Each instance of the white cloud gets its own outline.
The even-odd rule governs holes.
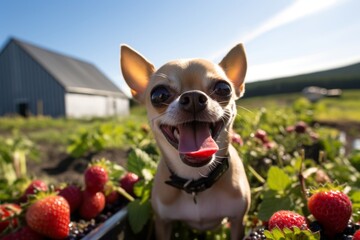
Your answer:
[[[244,43],[248,43],[258,37],[268,32],[285,25],[300,19],[325,10],[338,4],[346,0],[297,0],[287,7],[272,17],[261,24],[253,30],[238,38],[229,46],[214,53],[210,58],[217,60],[222,56],[224,56],[228,50],[233,46],[240,41]]]
[[[279,27],[313,14],[323,11],[343,1],[344,0],[298,0],[262,24],[257,28],[243,36],[241,39],[243,42],[247,43],[263,34]]]

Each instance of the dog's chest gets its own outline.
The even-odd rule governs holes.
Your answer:
[[[230,218],[239,216],[243,212],[244,206],[244,200],[240,198],[232,198],[226,194],[220,194],[210,191],[199,192],[195,197],[196,199],[190,194],[183,192],[173,204],[169,205],[165,205],[160,202],[157,202],[158,206],[159,214],[163,219],[174,220],[178,220],[186,222],[192,227],[202,230],[210,229],[215,227],[220,224],[225,217]]]

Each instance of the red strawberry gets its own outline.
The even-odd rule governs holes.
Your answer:
[[[352,212],[352,204],[348,196],[339,190],[335,189],[327,188],[321,188],[316,190],[312,196],[308,200],[308,207],[311,213],[322,226],[323,226],[325,234],[332,238],[336,233],[341,233],[346,227],[351,216]]]
[[[78,209],[80,205],[82,202],[82,192],[80,188],[78,186],[74,185],[68,185],[68,186],[59,191],[59,195],[65,198],[69,204],[71,213]]]
[[[107,204],[113,204],[117,202],[120,198],[120,196],[118,192],[117,191],[113,191],[111,192],[105,196],[105,199]]]
[[[297,123],[296,122],[295,128],[295,132],[300,133],[305,133],[307,128],[307,124],[305,122],[301,121]]]
[[[272,149],[277,145],[273,142],[265,142],[264,144],[264,148],[265,147],[268,149]]]
[[[85,180],[86,190],[87,190],[93,193],[103,191],[104,187],[108,180],[108,175],[107,171],[105,167],[100,165],[91,165],[85,172]]]
[[[20,200],[23,202],[27,200],[29,194],[30,195],[35,194],[36,191],[47,191],[48,189],[48,187],[46,183],[41,180],[33,180],[26,189],[23,195]]]
[[[279,211],[274,213],[269,220],[268,225],[269,229],[271,230],[276,227],[280,228],[281,230],[285,228],[289,228],[290,229],[294,227],[297,227],[301,229],[307,229],[307,225],[305,217],[297,213],[291,211],[285,210],[281,210]]]
[[[44,238],[43,236],[33,230],[29,227],[28,226],[24,226],[18,231],[7,235],[3,238],[0,239],[3,240],[43,240]]]
[[[65,238],[69,235],[70,212],[70,208],[68,203],[63,197],[55,195],[48,195],[48,194],[44,196],[40,194],[37,198],[34,203],[31,204],[27,210],[26,215],[26,221],[29,227],[33,230],[45,236],[55,239],[60,239]]]
[[[353,240],[360,240],[360,230],[358,230],[354,233],[353,238]]]
[[[267,135],[267,134],[264,130],[258,129],[255,133],[255,135],[254,136],[259,139],[264,143],[268,142]]]
[[[136,183],[140,180],[138,176],[134,173],[128,172],[125,176],[120,179],[120,186],[128,193],[133,196],[135,196],[134,191],[134,187],[135,183]]]
[[[83,193],[83,200],[84,200],[80,207],[79,212],[80,216],[85,220],[89,220],[93,218],[94,218],[101,213],[105,206],[105,197],[103,193],[101,192],[93,193],[86,190]]]
[[[242,137],[238,134],[232,131],[231,130],[231,135],[230,133],[231,138],[231,142],[237,144],[241,146],[243,146],[244,142],[243,144],[243,140]]]
[[[21,210],[21,208],[19,205],[10,203],[6,203],[8,204],[4,204],[0,205],[0,233],[4,230],[9,226],[16,227],[18,224],[18,219],[16,218],[12,218],[15,214],[16,215],[20,214]],[[7,219],[10,218],[11,217],[11,219]]]

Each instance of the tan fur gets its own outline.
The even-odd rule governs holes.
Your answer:
[[[131,89],[134,98],[146,105],[150,125],[162,154],[162,158],[159,164],[154,181],[151,200],[156,216],[155,222],[157,239],[164,240],[170,239],[171,233],[171,222],[175,220],[184,221],[192,227],[202,230],[215,228],[227,217],[231,223],[231,239],[241,239],[244,234],[243,218],[248,210],[250,202],[250,190],[242,162],[236,151],[229,142],[229,133],[236,114],[235,100],[242,96],[244,89],[244,80],[246,72],[246,58],[243,46],[239,44],[232,49],[218,65],[202,59],[175,60],[168,63],[156,70],[151,63],[134,50],[125,45],[121,47],[121,68],[124,78]],[[181,161],[178,150],[169,143],[160,129],[161,124],[176,126],[188,121],[213,122],[222,121],[223,117],[230,118],[216,140],[219,149],[214,155],[209,163],[200,167],[193,167]],[[192,195],[166,184],[171,174],[169,168],[177,175],[183,178],[196,180],[209,174],[217,160],[229,155],[229,168],[214,185],[210,188],[198,193],[196,197],[197,204],[195,204]],[[183,111],[179,105],[179,98],[183,93],[195,90],[206,95],[208,100],[204,110],[195,114],[191,112]],[[151,101],[151,91],[158,86],[166,86],[171,96],[168,102],[162,106],[154,106]],[[214,95],[214,87],[218,81],[226,81],[231,85],[232,91],[231,97],[222,101],[221,96]]]

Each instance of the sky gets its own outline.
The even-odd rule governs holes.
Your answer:
[[[254,1],[236,0],[217,1],[213,0],[151,1],[92,0],[60,1],[36,0],[0,0],[0,48],[4,46],[11,36],[21,40],[95,64],[100,70],[125,92],[129,93],[119,68],[119,48],[121,44],[126,44],[137,50],[158,68],[170,60],[182,58],[205,58],[219,63],[229,50],[238,43],[244,43],[248,61],[247,82],[262,80],[311,72],[348,65],[360,61],[360,0],[258,0]]]

